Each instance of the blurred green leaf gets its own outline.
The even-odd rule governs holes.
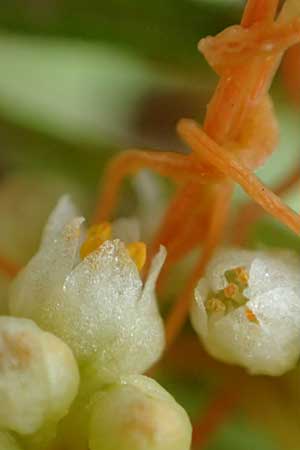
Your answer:
[[[271,248],[288,249],[295,250],[300,252],[300,237],[296,235],[291,231],[284,226],[272,219],[267,218],[261,221],[260,221],[253,227],[251,231],[248,239],[248,243],[251,247],[258,248]]]
[[[208,34],[213,34],[219,31],[227,25],[237,21],[240,15],[242,2],[238,0],[233,1],[189,0],[154,0],[150,1],[140,0],[90,0],[86,2],[79,0],[49,0],[45,1],[33,0],[22,2],[18,0],[2,0],[0,15],[0,27],[13,31],[48,35],[77,37],[95,41],[96,40],[111,43],[120,47],[129,49],[133,52],[142,56],[158,59],[168,64],[175,63],[189,66],[198,64],[200,60],[196,46],[199,39]]]
[[[197,97],[197,83],[178,75],[158,71],[150,65],[137,59],[103,45],[94,45],[76,41],[23,38],[19,36],[0,35],[0,59],[2,69],[0,73],[0,113],[11,121],[25,125],[72,142],[83,143],[103,144],[110,142],[123,147],[137,141],[137,127],[139,108],[144,109],[143,101],[150,102],[149,107],[151,111],[151,98],[157,98],[157,102],[171,93],[169,101],[175,104],[166,106],[166,114],[170,115],[178,100],[178,93],[195,91],[188,98]],[[211,84],[202,76],[200,85],[203,92]],[[159,111],[153,111],[154,118]],[[168,120],[162,114],[162,120]]]
[[[23,127],[17,127],[6,121],[0,119],[1,148],[0,159],[0,167],[5,172],[20,170],[21,172],[28,171],[46,172],[60,173],[65,176],[72,178],[82,184],[91,194],[96,195],[95,190],[107,160],[112,156],[115,150],[112,146],[105,146],[100,152],[98,147],[74,145],[54,138],[44,133],[34,132]]]

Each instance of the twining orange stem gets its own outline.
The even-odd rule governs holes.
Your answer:
[[[298,235],[300,232],[300,216],[283,203],[279,197],[270,190],[250,171],[240,163],[232,154],[221,147],[208,137],[194,121],[187,119],[181,119],[178,125],[178,131],[181,136],[190,146],[194,152],[198,153],[216,168],[240,185],[248,194],[252,198],[266,211],[278,219]]]
[[[253,23],[263,21],[272,21],[276,13],[279,4],[279,0],[252,0],[248,1],[245,7],[243,15],[241,22],[241,25],[246,28],[250,27]]]
[[[240,130],[247,115],[250,109],[258,103],[268,90],[272,79],[280,61],[282,53],[267,58],[265,57],[254,57],[245,64],[244,63],[232,70],[230,74],[226,73],[221,77],[214,94],[208,106],[206,118],[204,124],[204,131],[221,145],[227,139],[233,139]],[[258,21],[268,21],[272,19],[275,13],[279,1],[257,1],[248,1],[244,16],[242,22],[242,26],[249,27]]]
[[[0,257],[0,271],[6,275],[10,278],[14,278],[21,269],[21,267],[13,262],[1,256]]]
[[[215,434],[218,429],[225,423],[238,405],[240,397],[237,390],[234,386],[231,385],[226,387],[215,396],[204,413],[200,415],[199,419],[195,421],[193,428],[193,450],[199,450],[205,447],[210,440]]]
[[[209,176],[201,164],[196,160],[185,155],[173,152],[143,151],[135,149],[123,152],[113,159],[107,169],[100,201],[97,206],[92,222],[99,222],[108,219],[116,203],[121,184],[123,180],[126,176],[131,175],[144,168],[150,169],[161,175],[171,177],[172,179],[180,181],[189,179],[194,180],[199,184],[208,182]]]
[[[179,240],[186,221],[186,216],[193,213],[193,209],[195,204],[195,198],[199,197],[200,188],[198,182],[191,182],[186,183],[178,189],[178,195],[176,195],[169,205],[162,221],[154,237],[153,242],[149,250],[150,259],[157,251],[160,245],[162,244],[169,248],[173,241]]]
[[[166,321],[166,342],[167,348],[172,345],[184,323],[187,317],[194,289],[197,282],[203,275],[204,271],[216,248],[220,243],[227,218],[231,201],[233,189],[233,185],[230,183],[224,183],[219,189],[216,193],[214,204],[212,204],[210,220],[209,226],[203,242],[203,248],[197,264],[193,272],[188,280],[184,290],[182,292],[172,308]]]
[[[202,242],[207,230],[209,219],[207,212],[210,208],[213,197],[213,193],[208,191],[205,192],[205,187],[199,197],[200,201],[193,208],[185,221],[185,225],[181,231],[180,229],[180,239],[175,239],[169,243],[168,250],[168,259],[174,263],[186,255],[186,253]]]
[[[251,226],[264,214],[264,210],[256,204],[252,202],[248,202],[243,206],[240,209],[233,228],[233,240],[234,244],[239,245],[244,244],[247,237],[248,232]],[[275,194],[279,196],[283,195],[291,189],[300,182],[300,170],[298,167],[274,190]]]
[[[237,70],[240,71],[245,79],[237,84],[234,80],[239,78],[239,73],[234,73],[230,78],[227,76],[222,77],[211,102],[208,108],[204,129],[215,138],[221,141],[227,139],[226,130],[223,129],[224,125],[230,123],[229,117],[233,114],[232,109],[238,108],[243,99],[241,92],[242,81],[248,81],[252,82],[254,76],[256,86],[257,82],[261,89],[262,82],[261,78],[257,81],[257,77],[260,72],[258,67],[253,68],[253,74],[248,64],[246,69],[244,65]],[[242,25],[249,26],[257,21],[265,19],[271,20],[275,13],[278,5],[278,1],[270,0],[263,1],[259,0],[251,0],[247,2],[247,7],[242,21]],[[182,192],[180,190],[175,197],[174,204],[180,204]],[[172,222],[172,214],[167,213],[164,225],[167,229],[168,222]],[[187,216],[191,214],[191,209],[186,209],[183,216]],[[210,166],[205,164],[208,171]],[[197,200],[197,196],[195,193],[195,203]],[[202,163],[201,156],[197,155]],[[247,86],[245,90],[245,96],[247,93]],[[170,228],[175,228],[171,223]],[[210,124],[212,124],[212,128],[210,130]],[[160,233],[157,237],[161,237]],[[270,71],[266,70],[267,74]],[[232,120],[235,118],[232,115]]]

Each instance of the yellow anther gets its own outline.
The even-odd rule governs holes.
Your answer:
[[[225,313],[226,309],[226,307],[224,303],[219,299],[214,297],[207,300],[205,305],[207,311],[213,313],[213,312],[218,313]]]
[[[147,248],[145,243],[143,242],[135,242],[128,244],[126,247],[130,256],[135,263],[139,271],[142,270],[143,267],[146,261],[147,253]]]
[[[246,307],[245,313],[246,317],[250,322],[259,323],[257,318],[253,311],[251,309],[247,308]]]
[[[247,271],[244,267],[241,267],[234,269],[234,271],[236,275],[237,280],[242,284],[244,285],[248,285],[249,279],[249,275]]]
[[[226,298],[232,299],[239,293],[239,289],[237,285],[233,283],[229,283],[224,289],[224,294]]]
[[[112,234],[112,230],[110,222],[104,222],[90,227],[87,233],[87,237],[81,247],[80,252],[81,259],[83,259],[91,253],[96,250],[107,240],[111,239]]]

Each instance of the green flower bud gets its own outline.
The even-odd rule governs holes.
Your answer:
[[[4,316],[0,318],[0,397],[1,401],[0,418],[0,427],[23,434],[33,434],[48,422],[54,422],[60,420],[67,412],[78,390],[79,376],[76,362],[71,351],[66,344],[52,334],[42,331],[32,320]]]
[[[106,390],[96,395],[93,405],[91,415],[89,437],[89,445],[91,450],[189,450],[191,442],[191,424],[185,411],[157,382],[144,376],[132,376],[123,379]]]

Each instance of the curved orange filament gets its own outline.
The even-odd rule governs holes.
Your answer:
[[[174,342],[187,317],[193,292],[196,284],[203,275],[204,271],[216,248],[221,241],[230,206],[233,190],[233,185],[230,183],[226,183],[221,186],[215,196],[210,215],[210,221],[208,229],[205,235],[201,256],[183,291],[175,303],[166,321],[166,342],[167,348]]]
[[[158,249],[161,244],[165,245],[169,249],[173,241],[180,240],[181,238],[181,233],[186,223],[186,218],[192,213],[195,203],[195,198],[200,197],[201,188],[198,183],[189,182],[179,188],[178,193],[171,202],[167,210],[159,228],[156,233],[149,252],[149,257],[148,264]]]
[[[240,398],[239,392],[233,384],[225,387],[222,391],[218,392],[206,409],[195,422],[193,426],[193,449],[198,450],[205,447],[210,440],[215,434],[218,429],[229,419],[231,415],[238,405]]]
[[[203,167],[198,161],[184,155],[173,152],[146,151],[136,150],[129,150],[122,153],[113,159],[107,169],[100,200],[94,213],[93,222],[97,223],[108,219],[116,203],[121,184],[125,176],[132,175],[144,168],[150,169],[161,175],[166,176],[178,181],[187,180],[194,180],[198,183],[207,183],[210,178]]]
[[[240,185],[260,206],[287,226],[298,235],[300,232],[300,216],[283,203],[278,196],[271,191],[250,171],[240,163],[236,159],[233,155],[218,145],[203,132],[196,122],[186,119],[182,119],[178,125],[178,131],[183,138],[197,154],[198,153],[223,173]]]
[[[233,241],[235,245],[242,245],[244,244],[248,234],[248,232],[252,225],[263,215],[265,211],[256,204],[252,202],[249,202],[242,206],[240,209],[233,228]],[[275,194],[279,196],[283,195],[291,189],[300,182],[300,170],[298,167],[297,169],[292,171],[292,173],[274,190]]]

